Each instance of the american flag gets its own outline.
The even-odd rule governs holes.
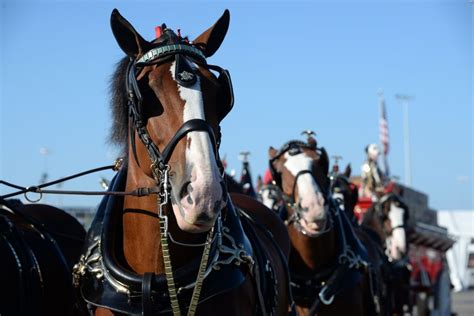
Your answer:
[[[383,148],[383,152],[385,156],[388,154],[389,148],[389,137],[388,124],[386,116],[385,103],[383,96],[381,96],[380,106],[380,110],[381,114],[379,125],[379,133],[380,143],[382,144]]]

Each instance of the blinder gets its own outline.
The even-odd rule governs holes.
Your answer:
[[[218,96],[217,119],[218,117],[219,122],[223,120],[226,116],[232,109],[234,105],[234,96],[232,83],[230,73],[229,71],[218,66],[214,65],[207,65],[207,69],[208,68],[215,71],[219,74],[217,78],[220,88]]]

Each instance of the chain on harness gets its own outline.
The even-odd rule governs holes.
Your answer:
[[[131,60],[128,67],[126,82],[126,86],[128,97],[129,114],[132,121],[130,133],[134,158],[139,166],[135,143],[135,131],[147,150],[151,163],[151,168],[154,180],[158,184],[159,192],[157,196],[158,215],[160,222],[160,230],[162,251],[166,278],[173,316],[181,315],[174,278],[168,243],[168,218],[163,209],[169,204],[171,189],[169,178],[170,167],[168,162],[174,149],[179,141],[190,132],[197,131],[207,132],[213,145],[213,149],[218,165],[220,161],[218,151],[219,140],[216,140],[213,130],[207,121],[200,119],[194,119],[185,121],[161,152],[150,136],[140,112],[140,108],[143,100],[136,80],[137,68],[175,59],[175,79],[179,85],[187,87],[193,85],[196,81],[196,75],[193,68],[188,64],[187,57],[205,67],[219,71],[222,76],[223,72],[230,84],[230,77],[226,71],[216,66],[207,65],[205,57],[200,49],[193,46],[176,35],[164,25],[164,30],[159,43],[165,43],[153,48],[137,60]],[[208,233],[202,256],[187,315],[194,315],[197,307],[208,262],[214,231],[214,226]]]

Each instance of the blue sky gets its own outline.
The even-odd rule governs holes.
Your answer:
[[[438,209],[473,208],[473,185],[472,4],[467,1],[318,1],[310,2],[280,1],[240,2],[156,1],[3,1],[0,8],[0,81],[0,178],[24,185],[36,184],[46,169],[51,179],[109,163],[116,157],[118,151],[106,142],[111,121],[108,109],[108,83],[115,64],[123,55],[112,35],[109,24],[110,13],[115,6],[146,39],[153,39],[155,26],[163,23],[193,38],[212,25],[227,7],[231,12],[231,24],[224,44],[209,61],[231,70],[236,100],[235,107],[222,124],[223,140],[220,155],[226,155],[230,167],[240,172],[239,151],[251,150],[250,161],[254,177],[266,169],[268,146],[278,147],[288,140],[298,138],[303,129],[314,129],[318,134],[318,141],[332,155],[343,155],[343,164],[350,162],[357,173],[363,160],[365,144],[378,141],[378,90],[383,89],[386,98],[391,147],[389,161],[392,173],[404,179],[402,107],[393,96],[398,92],[416,96],[410,106],[411,158],[413,187],[428,194],[431,206]],[[99,190],[99,176],[111,178],[112,171],[68,182],[63,189]],[[67,205],[96,205],[98,198],[48,196],[46,202]],[[46,158],[39,153],[43,146],[51,152]]]

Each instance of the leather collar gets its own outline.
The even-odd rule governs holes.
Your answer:
[[[167,288],[165,275],[140,275],[126,267],[121,250],[121,217],[123,206],[123,197],[110,196],[103,199],[100,205],[95,219],[88,234],[87,242],[79,262],[74,269],[74,275],[75,285],[80,288],[82,296],[90,305],[107,308],[111,310],[128,314],[142,314],[144,300],[148,301],[152,306],[146,306],[147,310],[160,315],[172,313]],[[211,248],[209,267],[207,276],[204,281],[200,299],[200,303],[217,295],[228,291],[241,285],[244,281],[253,267],[253,254],[251,245],[243,230],[236,211],[229,201],[222,222],[222,228],[217,231],[218,236]],[[178,298],[182,311],[186,312],[191,296],[199,264],[200,257],[186,265],[173,271],[178,292]],[[110,190],[115,191],[124,189],[126,178],[126,168],[122,168],[110,184]],[[151,299],[143,296],[144,280],[150,283],[151,293]]]

